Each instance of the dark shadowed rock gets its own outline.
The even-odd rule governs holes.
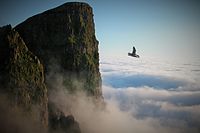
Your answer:
[[[51,65],[55,63],[59,64],[61,68],[63,74],[65,78],[64,85],[71,91],[81,89],[85,90],[91,95],[98,97],[102,97],[101,86],[101,79],[99,69],[99,63],[98,42],[95,36],[93,13],[92,9],[89,5],[85,3],[71,2],[72,3],[67,3],[56,8],[46,11],[42,13],[29,18],[25,21],[14,28],[20,33],[28,47],[32,52],[38,56],[41,61],[45,66],[45,70],[48,72]],[[73,81],[76,81],[82,85],[80,86],[74,85]]]
[[[33,53],[29,51],[20,35],[9,25],[0,28],[0,80],[1,86],[0,90],[1,94],[8,95],[10,101],[11,101],[13,109],[16,105],[17,106],[24,109],[23,110],[29,114],[31,114],[36,106],[39,112],[42,123],[47,126],[48,122],[48,112],[47,105],[48,101],[47,94],[47,89],[44,83],[44,73],[43,66],[38,59]]]
[[[60,125],[61,129],[67,132],[68,133],[81,133],[79,125],[74,119],[75,118],[71,115],[65,116],[66,115],[61,115],[60,118]]]
[[[54,132],[61,130],[61,132],[72,133],[80,133],[80,129],[78,124],[71,115],[65,116],[62,112],[62,110],[58,110],[55,105],[48,103],[46,83],[47,79],[44,75],[51,75],[48,73],[61,73],[64,78],[63,84],[69,91],[73,92],[77,90],[82,90],[86,91],[88,95],[95,96],[97,101],[102,98],[101,83],[101,78],[99,70],[99,63],[98,42],[95,35],[93,12],[91,7],[87,3],[71,2],[60,6],[29,18],[25,21],[17,26],[13,29],[10,25],[0,28],[0,85],[1,83],[0,93],[7,94],[11,101],[12,105],[22,107],[29,115],[33,110],[33,106],[37,106],[36,110],[39,110],[41,120],[44,125],[48,125],[48,118],[49,120],[50,129]],[[59,66],[59,70],[53,67],[55,64]],[[48,83],[48,89],[53,89],[53,87]],[[51,80],[56,77],[50,77]]]
[[[73,118],[75,117],[71,115],[65,116],[65,114],[61,111],[52,106],[50,106],[49,111],[49,115],[50,115],[49,119],[50,123],[50,132],[53,133],[57,132],[70,133],[81,133],[81,132],[78,122]]]

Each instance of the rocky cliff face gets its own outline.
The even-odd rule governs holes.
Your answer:
[[[11,108],[16,106],[21,108],[30,115],[36,105],[39,112],[39,116],[42,122],[46,127],[50,121],[49,127],[53,132],[62,131],[70,133],[80,133],[80,129],[78,124],[72,115],[65,116],[65,114],[52,103],[48,102],[47,88],[49,89],[53,89],[47,81],[46,75],[53,72],[60,73],[64,78],[63,84],[69,91],[84,90],[88,94],[97,98],[102,98],[101,85],[101,79],[99,69],[99,64],[98,41],[96,40],[94,26],[92,9],[88,4],[84,3],[71,2],[60,6],[29,18],[29,19],[18,25],[14,29],[9,25],[0,28],[0,94],[7,95],[12,103]],[[52,70],[52,69],[55,64],[59,66],[60,69]]]
[[[99,63],[98,42],[96,39],[95,34],[93,16],[92,8],[88,4],[84,3],[70,2],[72,3],[67,3],[58,7],[44,12],[40,14],[34,16],[28,19],[22,23],[16,26],[15,28],[20,34],[23,38],[29,49],[38,56],[42,63],[44,63],[45,69],[48,73],[50,70],[50,66],[55,63],[59,64],[62,70],[63,75],[65,79],[64,83],[67,88],[72,91],[79,89],[85,90],[89,94],[98,97],[102,97],[101,88],[101,79],[99,69]],[[72,82],[75,81],[82,84],[77,86],[78,85]]]
[[[33,110],[33,106],[39,109],[40,116],[39,116],[43,124],[47,127],[48,121],[48,112],[47,105],[48,101],[47,94],[47,89],[44,83],[44,73],[43,66],[38,59],[33,53],[29,51],[20,35],[8,25],[0,28],[0,81],[1,85],[0,92],[6,95],[8,95],[13,107],[18,107],[23,108],[23,110],[29,114],[31,114]]]

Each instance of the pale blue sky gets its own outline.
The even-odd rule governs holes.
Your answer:
[[[127,53],[132,51],[132,45],[136,46],[139,56],[151,56],[172,59],[176,58],[183,60],[187,59],[200,58],[199,49],[200,51],[200,1],[196,0],[81,0],[88,3],[93,7],[96,31],[96,36],[100,43],[100,55],[122,55],[127,56]],[[0,26],[11,23],[14,26],[31,16],[62,4],[69,1],[67,0],[18,0],[20,1],[12,0],[2,0],[0,6]]]

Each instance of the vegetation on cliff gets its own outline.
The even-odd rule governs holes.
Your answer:
[[[55,8],[29,18],[29,19],[18,25],[15,28],[20,34],[23,38],[28,48],[38,56],[42,63],[44,63],[45,69],[48,73],[51,65],[56,63],[61,67],[63,75],[66,78],[65,83],[67,88],[72,91],[79,89],[85,90],[89,94],[98,97],[102,97],[101,88],[101,79],[99,69],[99,63],[98,42],[96,39],[95,34],[93,16],[92,8],[86,3],[70,2],[72,3],[67,3]],[[83,85],[77,88],[75,84],[72,83],[75,79]]]
[[[64,112],[62,109],[56,107],[55,103],[51,103],[48,99],[47,91],[55,89],[49,83],[48,78],[54,78],[56,73],[60,73],[63,78],[63,84],[69,93],[79,90],[83,91],[97,100],[102,99],[101,84],[101,78],[99,70],[99,63],[98,42],[95,36],[94,24],[92,8],[87,3],[71,2],[55,8],[29,18],[21,24],[17,25],[14,29],[9,25],[0,28],[0,81],[1,85],[0,89],[0,93],[7,96],[11,102],[11,106],[7,106],[10,108],[21,107],[29,116],[36,109],[39,114],[40,122],[46,127],[49,125],[50,132],[54,132],[63,131],[69,133],[81,133],[78,122],[74,119],[73,112],[69,113]],[[55,70],[55,63],[60,68]],[[49,73],[53,73],[51,77]]]
[[[44,125],[48,125],[48,114],[47,105],[48,101],[47,94],[47,89],[45,84],[44,83],[44,73],[43,66],[40,62],[38,58],[31,52],[29,51],[20,35],[15,30],[14,31],[10,25],[0,28],[0,38],[1,36],[0,45],[0,65],[1,63],[0,72],[1,77],[0,81],[2,86],[1,87],[1,91],[10,97],[11,101],[14,106],[18,106],[24,109],[26,113],[27,112],[30,113],[32,112],[32,108],[34,105],[38,106],[42,121]]]

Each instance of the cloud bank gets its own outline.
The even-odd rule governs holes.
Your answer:
[[[61,110],[67,115],[72,114],[79,123],[82,132],[85,133],[148,133],[155,133],[164,132],[162,133],[175,132],[180,133],[192,131],[192,132],[196,132],[199,130],[193,127],[190,127],[182,121],[178,119],[167,119],[167,120],[154,117],[148,116],[145,113],[145,109],[150,109],[148,113],[153,113],[152,110],[154,108],[159,108],[161,105],[160,110],[177,110],[176,107],[166,103],[145,100],[140,100],[136,97],[131,94],[135,93],[130,89],[124,90],[118,90],[105,86],[104,86],[104,94],[106,101],[106,105],[102,107],[97,105],[98,103],[93,98],[89,97],[83,92],[78,92],[74,94],[69,93],[66,88],[62,84],[62,78],[58,78],[57,82],[52,82],[56,86],[50,93],[49,99]],[[173,127],[172,123],[179,123],[174,126]],[[139,93],[144,94],[141,89]],[[170,94],[162,94],[167,96]],[[155,92],[152,91],[153,96]],[[185,110],[190,110],[189,108]],[[142,114],[137,114],[140,112]]]
[[[101,71],[103,82],[103,94],[105,102],[103,105],[91,97],[89,97],[82,91],[73,94],[67,91],[69,88],[64,87],[64,80],[63,75],[59,73],[59,67],[55,66],[51,67],[56,71],[47,75],[47,80],[48,84],[51,88],[49,91],[49,100],[66,115],[73,115],[75,119],[79,123],[82,133],[161,133],[167,133],[171,132],[176,133],[186,133],[190,132],[195,133],[200,133],[200,91],[199,78],[198,63],[171,64],[168,62],[153,60],[149,61],[144,59],[119,58],[117,59],[107,59],[101,60]],[[2,121],[0,131],[5,132],[47,132],[37,125],[38,120],[34,121],[32,119],[28,119],[22,115],[21,111],[8,111],[3,108],[7,104],[3,102],[7,100],[1,100],[0,105],[1,105],[0,110],[3,113],[0,116],[0,120]],[[75,80],[74,80],[73,84],[82,89],[82,84]]]
[[[101,60],[101,71],[103,82],[103,94],[105,102],[105,106],[96,106],[99,105],[93,98],[87,96],[84,92],[80,91],[74,94],[68,92],[66,87],[63,84],[63,79],[62,75],[58,73],[54,73],[50,75],[50,78],[47,78],[50,86],[53,88],[49,93],[49,100],[67,115],[72,114],[79,123],[82,132],[85,133],[161,133],[159,132],[166,133],[172,132],[177,133],[186,133],[190,132],[197,133],[200,131],[200,112],[199,114],[200,106],[200,90],[198,82],[198,71],[190,71],[197,68],[192,64],[171,64],[168,62],[164,62],[156,60],[136,60],[120,58],[115,60],[113,59],[109,59]],[[81,88],[81,83],[79,83],[75,80],[73,84]]]
[[[153,59],[145,59],[123,58],[102,58],[101,61],[101,71],[103,79],[103,89],[104,97],[107,102],[115,102],[120,111],[131,114],[130,116],[136,121],[140,121],[144,122],[140,128],[144,129],[148,126],[156,130],[152,132],[158,132],[157,127],[163,131],[161,132],[170,132],[168,131],[177,132],[200,132],[200,97],[199,70],[199,63],[197,60],[195,63],[189,62],[191,63],[176,63]],[[150,123],[145,123],[148,121]]]

